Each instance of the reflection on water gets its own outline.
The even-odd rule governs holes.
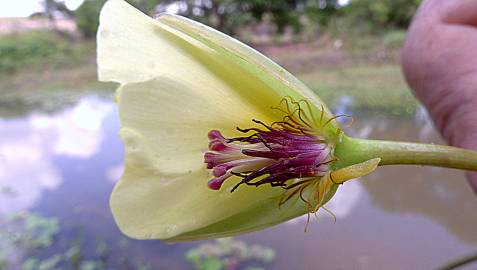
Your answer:
[[[94,99],[83,99],[75,107],[62,111],[54,115],[38,114],[36,113],[20,119],[0,120],[1,131],[0,136],[0,154],[2,158],[0,164],[0,189],[9,191],[5,194],[0,194],[2,201],[0,208],[2,214],[15,212],[32,207],[45,191],[53,191],[62,183],[63,177],[55,163],[55,157],[89,158],[97,154],[103,135],[101,125],[106,115],[110,114],[113,108],[110,104]]]
[[[47,217],[57,217],[60,230],[50,245],[32,252],[17,252],[15,261],[20,262],[29,256],[48,258],[57,253],[65,254],[75,246],[82,249],[81,256],[86,259],[95,258],[99,246],[108,250],[109,257],[104,254],[102,262],[114,269],[129,269],[147,265],[152,269],[192,269],[183,257],[187,250],[199,243],[166,245],[158,241],[133,241],[121,235],[111,217],[108,201],[113,186],[122,173],[123,150],[117,135],[118,128],[117,115],[114,104],[107,99],[89,97],[51,114],[32,112],[18,117],[0,118],[0,231],[12,213],[34,212]],[[333,224],[333,218],[325,213],[318,214],[318,222],[313,221],[307,233],[302,232],[307,218],[302,218],[262,231],[239,237],[243,241],[270,246],[277,250],[275,262],[267,266],[276,269],[427,269],[439,266],[449,260],[477,250],[476,217],[477,199],[467,185],[462,172],[435,168],[391,166],[379,169],[371,175],[344,185],[336,196],[327,206],[339,219]],[[354,115],[355,121],[348,129],[354,136],[441,143],[422,109],[417,111],[417,117],[405,116],[391,118],[381,115]],[[345,105],[353,101],[343,100],[342,113],[348,113]],[[4,247],[0,236],[0,247]]]
[[[410,167],[392,166],[381,169],[379,174],[369,176],[367,181],[363,182],[371,196],[374,203],[381,209],[394,214],[423,215],[438,223],[461,241],[468,244],[477,245],[477,234],[475,230],[477,226],[477,198],[467,184],[463,171],[438,168]],[[420,130],[411,129],[404,123],[398,122],[393,124],[394,128],[393,139],[404,140],[426,134],[426,138],[421,140],[431,143],[442,143],[441,139],[434,133],[430,135],[429,126],[424,124]],[[382,131],[372,134],[377,138],[384,138],[388,136],[388,132]],[[392,192],[389,192],[389,187],[392,183]]]

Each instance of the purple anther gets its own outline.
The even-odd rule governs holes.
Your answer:
[[[264,129],[254,127],[245,129],[237,128],[240,132],[245,133],[243,137],[226,138],[217,130],[211,130],[208,134],[209,140],[209,150],[203,156],[208,169],[212,169],[212,175],[216,177],[207,182],[210,188],[216,190],[220,189],[225,180],[233,176],[241,178],[232,191],[242,184],[257,186],[264,184],[286,187],[288,180],[324,176],[329,169],[329,164],[332,160],[332,150],[322,137],[308,128],[281,122],[268,126],[257,120],[253,122],[263,125]]]

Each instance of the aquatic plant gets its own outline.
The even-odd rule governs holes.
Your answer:
[[[25,212],[20,212],[5,218],[0,217],[0,270],[7,269],[38,270],[69,269],[77,269],[84,270],[93,269],[97,270],[106,269],[141,269],[145,270],[149,269],[148,265],[141,258],[131,255],[125,249],[127,246],[127,240],[123,239],[116,246],[123,251],[114,254],[114,260],[110,259],[112,257],[114,245],[107,243],[100,238],[96,238],[96,248],[95,253],[85,251],[85,244],[81,241],[85,236],[81,236],[69,242],[62,231],[66,228],[62,228],[57,217],[48,217],[39,213]],[[89,245],[88,249],[92,249]]]
[[[163,239],[167,241],[181,241],[223,237],[263,229],[306,213],[315,215],[332,198],[339,186],[349,180],[363,176],[375,170],[377,166],[396,164],[419,164],[471,170],[477,170],[477,153],[447,146],[355,139],[344,134],[336,120],[344,115],[333,115],[319,97],[288,72],[258,52],[234,39],[203,25],[179,16],[162,14],[156,19],[149,18],[122,0],[109,0],[102,9],[97,37],[98,44],[97,55],[99,81],[117,81],[120,85],[116,94],[122,128],[120,134],[125,146],[126,154],[124,174],[112,193],[110,204],[115,219],[120,229],[129,236],[140,239]]]
[[[57,218],[53,217],[46,217],[36,213],[23,212],[21,213],[15,214],[7,218],[5,231],[2,231],[0,235],[7,234],[5,241],[9,241],[13,242],[15,246],[19,246],[23,248],[32,249],[36,249],[49,247],[53,242],[54,238],[59,232],[59,223]]]
[[[10,269],[17,268],[15,264],[19,262],[14,261],[27,257],[33,252],[50,247],[54,242],[60,230],[58,219],[54,217],[46,217],[37,213],[23,212],[14,214],[3,219],[0,224],[0,269]],[[52,269],[61,261],[61,256],[55,255],[49,258],[41,260],[37,258],[31,257],[21,261],[21,268],[26,270],[29,269]]]
[[[276,253],[272,248],[254,244],[250,245],[242,241],[231,238],[222,238],[214,241],[215,242],[200,244],[199,246],[189,250],[185,255],[186,259],[193,264],[196,270],[223,270],[246,269],[264,269],[257,266],[252,266],[253,264],[262,266],[264,264],[271,263],[275,259]]]

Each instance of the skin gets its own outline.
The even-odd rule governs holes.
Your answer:
[[[418,10],[410,27],[401,56],[402,68],[407,81],[417,96],[428,110],[436,126],[448,143],[455,146],[477,150],[477,0],[424,0]],[[477,194],[477,173],[471,172],[466,174],[473,189]]]

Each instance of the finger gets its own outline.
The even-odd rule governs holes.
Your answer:
[[[473,25],[477,25],[477,1],[473,0],[454,0],[450,1],[446,0],[424,0],[421,5],[415,17],[421,20],[439,21],[449,23],[462,24]]]
[[[425,0],[419,10],[408,33],[406,42],[402,52],[402,67],[406,78],[418,97],[428,109],[437,127],[450,144],[471,149],[477,150],[477,69],[475,52],[477,48],[477,0],[456,0],[452,1],[434,0]],[[469,181],[477,192],[477,174],[469,174]]]

